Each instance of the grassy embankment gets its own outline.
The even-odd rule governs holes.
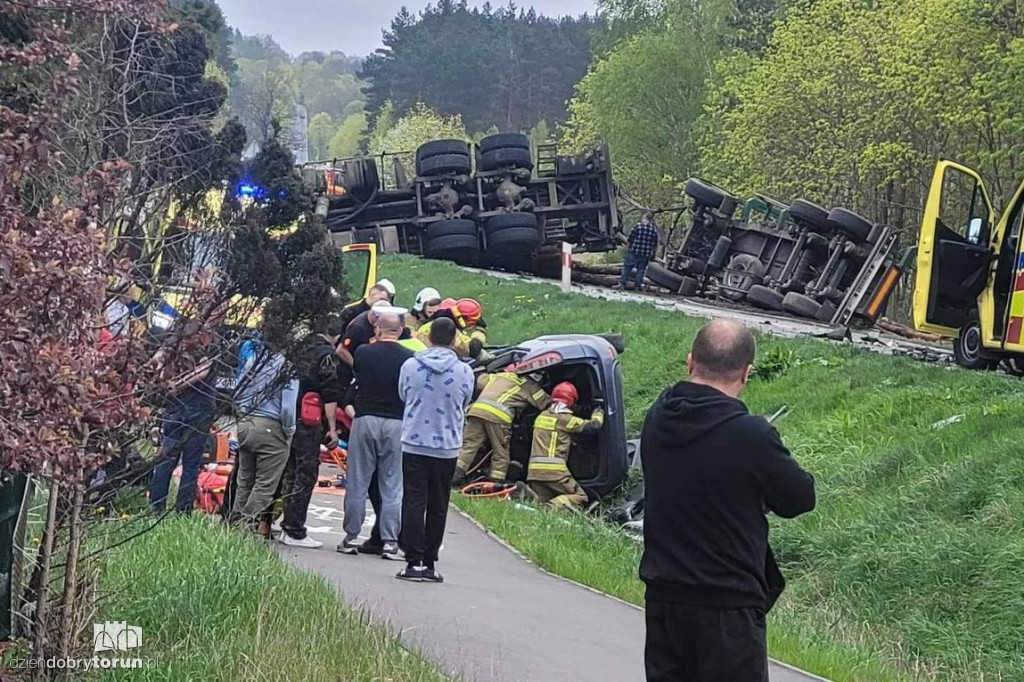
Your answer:
[[[792,412],[777,425],[800,462],[818,478],[819,508],[795,521],[773,521],[772,539],[790,586],[770,620],[772,656],[836,680],[1024,680],[1024,460],[1019,455],[1024,436],[1024,394],[1019,381],[1001,375],[954,370],[813,340],[786,340],[764,337],[759,348],[759,376],[744,396],[753,411],[767,414],[786,404]],[[701,321],[640,304],[610,302],[561,293],[554,287],[513,282],[407,257],[387,257],[381,271],[399,287],[399,302],[408,305],[420,286],[436,286],[444,296],[475,296],[484,304],[492,343],[514,342],[547,332],[624,332],[629,347],[623,356],[628,430],[635,434],[650,403],[664,387],[684,376],[686,348]],[[635,603],[642,602],[642,588],[636,577],[638,549],[634,542],[587,518],[573,522],[504,505],[460,500],[479,520],[546,568]]]
[[[98,620],[126,621],[143,629],[143,647],[138,655],[159,661],[157,670],[103,670],[90,676],[99,680],[146,680],[230,682],[241,680],[289,681],[388,680],[407,682],[439,682],[448,679],[420,657],[403,649],[394,637],[343,605],[338,593],[324,580],[290,567],[267,546],[199,517],[184,520],[169,518],[154,530],[111,553],[102,568]]]

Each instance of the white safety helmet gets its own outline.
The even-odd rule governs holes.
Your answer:
[[[396,293],[396,289],[394,285],[390,280],[386,279],[380,279],[376,284],[386,289],[391,299],[395,297]]]
[[[441,301],[441,297],[438,291],[435,288],[427,287],[420,290],[417,295],[413,307],[413,312],[422,312],[429,301]]]

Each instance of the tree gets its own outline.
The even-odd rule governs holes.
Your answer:
[[[273,126],[275,121],[283,127],[288,127],[295,116],[296,90],[292,65],[288,62],[268,61],[256,61],[240,58],[238,63],[240,86],[234,94],[233,109],[245,125],[251,139],[261,143],[270,139],[274,133]]]
[[[334,132],[330,140],[328,150],[328,157],[336,159],[359,155],[361,143],[366,133],[367,125],[366,115],[362,112],[357,112],[345,118]]]
[[[308,132],[309,140],[309,151],[311,159],[326,159],[329,155],[330,144],[337,127],[331,115],[325,112],[319,112],[310,119]]]

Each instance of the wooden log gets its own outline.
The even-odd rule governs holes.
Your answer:
[[[589,274],[598,275],[612,275],[617,276],[621,274],[622,264],[600,264],[586,263],[575,261],[573,264],[573,270]]]
[[[937,334],[919,332],[904,325],[885,318],[881,318],[876,322],[876,326],[885,331],[907,338],[932,342],[938,342],[944,338]]]

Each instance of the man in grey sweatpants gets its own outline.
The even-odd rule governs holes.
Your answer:
[[[341,553],[358,554],[359,546],[357,542],[365,517],[367,496],[371,479],[376,471],[381,496],[380,515],[380,532],[383,545],[382,558],[396,560],[403,558],[398,546],[398,536],[401,524],[402,495],[403,491],[401,430],[404,404],[399,394],[399,379],[403,363],[413,356],[413,352],[397,342],[404,329],[403,310],[398,308],[378,314],[375,326],[375,342],[360,345],[355,354],[353,366],[354,382],[345,403],[354,407],[355,415],[349,441],[344,524],[345,538],[336,550]]]
[[[236,399],[238,411],[242,416],[238,424],[237,488],[232,513],[233,520],[251,524],[263,513],[272,501],[289,456],[290,442],[296,430],[296,414],[298,379],[287,376],[285,359],[281,355],[264,352],[251,360],[251,364],[245,368]]]

